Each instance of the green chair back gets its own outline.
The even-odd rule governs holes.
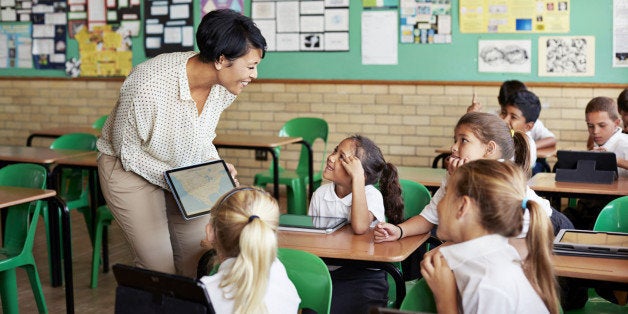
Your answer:
[[[101,130],[103,127],[108,117],[108,115],[104,115],[100,117],[95,121],[93,122],[92,127],[93,128],[99,130]]]
[[[17,283],[15,269],[19,267],[26,270],[39,312],[46,313],[47,309],[34,257],[32,252],[37,224],[42,206],[42,200],[10,207],[2,210],[7,212],[6,228],[3,235],[4,245],[0,250],[0,290],[3,313],[18,313]],[[14,164],[0,168],[0,185],[44,189],[46,185],[47,170],[43,166],[32,164]]]
[[[411,180],[399,179],[400,183],[402,192],[402,196],[404,203],[404,220],[406,220],[421,213],[422,209],[427,205],[428,205],[431,199],[431,195],[429,191],[425,186],[420,183]]]
[[[417,283],[408,290],[406,295],[400,307],[401,310],[417,312],[430,313],[436,313],[437,310],[433,294],[424,278],[422,278],[417,281]]]
[[[52,149],[60,149],[83,150],[96,150],[96,143],[98,139],[95,135],[86,133],[70,133],[61,136],[54,140],[50,147]]]
[[[324,141],[323,157],[326,152],[326,148],[328,137],[328,124],[324,119],[311,117],[299,117],[287,121],[279,132],[279,136],[298,137],[302,137],[308,144],[312,145],[318,138]],[[308,176],[309,166],[308,148],[302,147],[298,164],[296,170],[296,172],[304,176]],[[322,174],[325,158],[322,158],[321,167],[319,168],[318,175]]]
[[[628,232],[628,196],[624,196],[611,201],[607,204],[598,215],[594,225],[593,230],[599,231],[620,232]]]
[[[327,267],[323,261],[317,256],[307,252],[303,251],[284,248],[278,248],[278,258],[286,268],[288,276],[295,286],[301,300],[299,307],[302,309],[307,308],[315,311],[320,314],[329,313],[331,308],[332,288],[332,281]]]

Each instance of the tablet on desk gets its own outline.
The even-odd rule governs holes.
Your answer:
[[[329,234],[337,230],[348,223],[347,218],[331,217],[311,216],[291,214],[284,214],[280,216],[279,226],[279,230],[292,231],[323,233]]]
[[[225,162],[222,160],[216,160],[210,162],[179,168],[169,170],[164,173],[165,179],[170,188],[180,210],[184,218],[188,220],[203,215],[208,214],[215,203],[221,196],[234,188],[235,184],[229,172]]]
[[[608,232],[584,230],[566,229],[562,229],[555,238],[554,243],[554,251],[556,254],[600,257],[607,257],[628,259],[628,233],[616,232]]]

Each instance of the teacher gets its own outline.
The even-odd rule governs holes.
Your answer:
[[[99,177],[104,198],[128,241],[136,266],[195,278],[198,260],[203,252],[200,243],[204,237],[205,219],[184,220],[164,179],[164,170],[220,159],[213,142],[215,131],[221,112],[227,108],[250,82],[257,77],[257,66],[265,55],[266,41],[251,19],[234,11],[225,9],[210,12],[203,17],[196,33],[196,39],[200,52],[178,52],[159,55],[136,66],[121,87],[118,101],[105,123],[97,146],[101,154],[98,160]],[[237,174],[233,165],[228,164],[232,177]]]

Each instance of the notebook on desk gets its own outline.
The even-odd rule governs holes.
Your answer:
[[[628,233],[616,232],[607,232],[586,230],[562,229],[555,238],[553,246],[555,254],[600,257],[607,257],[628,259]]]
[[[215,160],[206,163],[168,170],[164,173],[165,179],[170,188],[180,210],[185,219],[189,219],[208,214],[215,203],[222,195],[230,191],[235,187],[235,183],[229,172],[225,162],[222,160]]]
[[[331,217],[311,216],[291,214],[284,214],[280,216],[279,226],[279,230],[305,232],[324,233],[328,234],[337,230],[348,223],[347,218]]]

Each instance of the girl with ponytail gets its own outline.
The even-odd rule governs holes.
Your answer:
[[[551,224],[545,212],[537,202],[527,198],[526,189],[527,177],[519,167],[508,161],[476,160],[465,164],[458,168],[449,181],[446,192],[437,209],[440,223],[437,232],[438,238],[454,243],[427,253],[421,265],[421,272],[433,292],[439,313],[451,312],[478,313],[559,313],[559,299],[551,259],[553,234]],[[523,259],[507,241],[522,232],[523,220],[525,212],[529,212],[529,228],[525,240],[530,254]]]
[[[202,277],[201,281],[206,285],[215,313],[297,313],[300,302],[296,289],[288,277],[285,268],[277,258],[277,230],[279,218],[279,211],[277,201],[263,190],[253,187],[238,187],[224,195],[211,210],[210,220],[206,227],[206,241],[212,244],[217,253],[217,260],[220,264],[218,271],[214,275]]]

